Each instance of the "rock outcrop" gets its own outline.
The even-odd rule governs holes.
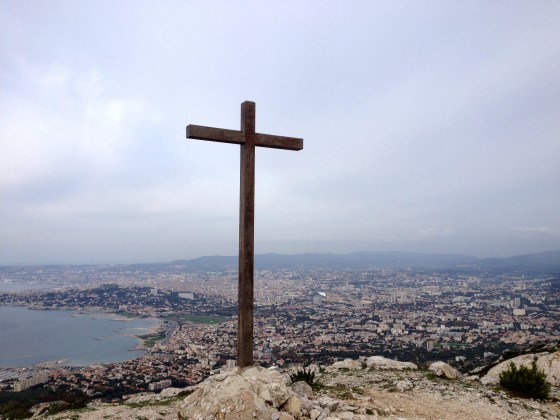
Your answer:
[[[444,377],[450,379],[454,379],[461,378],[462,374],[450,365],[442,361],[438,361],[431,364],[428,368],[429,370],[434,372],[437,376]]]
[[[256,367],[245,369],[234,369],[209,378],[197,386],[192,394],[185,398],[178,408],[178,419],[207,420],[234,420],[257,419],[285,420],[304,419],[320,420],[335,419],[354,419],[354,413],[349,410],[348,404],[343,404],[337,399],[325,396],[315,399],[312,388],[306,382],[297,382],[292,385],[288,385],[288,377],[277,371]]]
[[[409,362],[401,362],[380,356],[372,356],[364,360],[359,360],[347,359],[333,363],[331,366],[327,367],[328,371],[341,370],[377,369],[394,370],[418,369],[416,364]]]
[[[356,370],[366,366],[366,363],[360,360],[355,360],[347,358],[341,361],[337,361],[327,368],[333,370],[343,369],[347,369]]]
[[[255,418],[271,419],[273,414],[278,414],[278,409],[286,403],[290,397],[286,383],[288,379],[276,371],[271,371],[258,367],[253,367],[245,370],[237,369],[211,377],[196,387],[195,391],[184,400],[178,412],[178,419],[206,420],[218,419],[231,420]]]
[[[159,393],[149,392],[143,392],[123,397],[125,404],[140,404],[160,401],[174,397],[182,393],[188,392],[188,388],[175,388],[171,387],[163,390]]]
[[[372,356],[366,359],[366,364],[367,368],[384,369],[402,370],[407,369],[411,369],[415,370],[419,368],[417,365],[411,362],[401,362],[380,356]]]
[[[382,418],[393,419],[466,419],[475,418],[479,420],[502,419],[547,419],[560,418],[560,406],[554,399],[550,401],[526,400],[512,397],[498,387],[485,385],[479,381],[459,376],[454,380],[443,379],[447,368],[444,364],[436,364],[433,372],[439,369],[442,373],[441,377],[434,376],[430,370],[416,369],[414,364],[402,364],[393,360],[373,357],[369,359],[339,364],[316,370],[316,377],[321,385],[318,389],[311,389],[304,381],[289,385],[287,374],[258,367],[244,369],[232,369],[210,377],[206,381],[185,390],[192,393],[186,397],[176,395],[183,390],[171,390],[158,394],[147,393],[131,397],[123,404],[113,404],[93,403],[83,410],[60,413],[52,417],[39,414],[36,418],[95,420],[109,419],[122,420],[128,419],[173,420],[178,419],[201,420],[370,420]],[[542,362],[554,367],[557,356],[546,353]],[[560,398],[560,389],[553,385],[551,397]],[[369,360],[371,368],[366,368]]]
[[[560,386],[560,351],[550,353],[546,352],[534,354],[525,354],[502,362],[490,369],[486,375],[480,379],[483,384],[495,384],[499,383],[499,376],[501,372],[506,371],[509,367],[512,362],[518,367],[522,366],[531,367],[533,362],[536,361],[537,368],[541,369],[546,375],[548,382],[555,386]]]

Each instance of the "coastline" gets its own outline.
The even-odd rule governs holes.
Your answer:
[[[137,339],[137,345],[128,351],[143,351],[147,353],[150,351],[151,347],[147,347],[145,344],[145,339],[141,336],[146,336],[157,335],[161,333],[165,333],[166,337],[172,332],[172,329],[164,327],[164,321],[160,318],[149,316],[148,317],[142,316],[124,316],[118,313],[108,313],[114,321],[122,321],[127,322],[140,319],[153,321],[157,322],[157,325],[143,329],[142,333],[126,333],[121,335]]]
[[[144,336],[155,336],[159,335],[163,333],[165,336],[165,338],[158,342],[163,342],[172,334],[174,329],[171,327],[164,327],[164,321],[158,318],[150,318],[159,321],[158,325],[147,329],[144,334],[136,335],[132,334],[131,336],[137,339],[138,343],[133,350],[140,350],[149,353],[153,347],[149,346],[146,346],[146,339],[142,338]]]
[[[159,318],[151,316],[143,316],[131,314],[129,317],[115,312],[104,312],[106,311],[96,312],[92,310],[87,312],[83,312],[83,314],[88,315],[94,314],[95,315],[104,315],[115,321],[124,322],[128,322],[136,320],[147,320],[157,322],[154,326],[143,328],[141,333],[126,333],[116,334],[119,335],[133,338],[138,341],[135,347],[128,349],[128,351],[143,351],[145,354],[129,359],[131,360],[135,358],[143,356],[150,352],[150,347],[145,346],[145,339],[141,338],[142,336],[155,335],[165,331],[166,336],[169,330],[164,327],[164,321]]]
[[[40,325],[43,320],[57,324],[61,321],[65,327],[55,328],[55,331],[66,330],[68,319],[86,318],[82,323],[84,329],[89,329],[90,319],[102,318],[119,322],[118,326],[111,331],[111,326],[105,321],[100,321],[106,326],[101,328],[98,335],[92,334],[91,339],[105,341],[104,338],[123,337],[136,340],[136,346],[129,344],[123,348],[121,339],[117,347],[122,349],[113,359],[99,352],[99,361],[90,358],[91,354],[84,354],[82,358],[75,349],[68,352],[60,351],[62,347],[58,347],[54,344],[55,351],[46,351],[35,355],[30,351],[23,357],[11,357],[10,355],[21,354],[12,345],[4,348],[5,359],[2,363],[1,370],[12,370],[46,368],[49,364],[54,368],[55,361],[58,367],[68,367],[89,366],[95,364],[116,363],[127,360],[131,360],[146,355],[150,349],[144,345],[144,341],[140,336],[160,333],[167,330],[164,326],[163,320],[155,317],[127,317],[114,313],[88,308],[40,308],[21,305],[1,305],[0,308],[14,308],[15,312],[11,311],[6,312],[4,320],[12,320],[28,319],[31,325]],[[22,310],[33,312],[40,310],[47,310],[38,321],[36,316],[28,316],[22,313]],[[23,321],[20,327],[15,327],[14,331],[30,331]],[[66,312],[66,315],[58,315],[53,318],[45,314],[48,312]],[[128,326],[124,321],[142,321]],[[34,334],[41,334],[40,328],[36,328]],[[82,328],[74,326],[73,330]],[[73,320],[70,324],[77,325]],[[104,349],[112,345],[107,344]]]
[[[163,329],[163,323],[160,319],[160,323],[156,327],[148,328],[144,334],[137,334],[139,335],[134,334],[126,335],[134,338],[138,341],[137,345],[132,349],[129,350],[132,351],[137,350],[141,351],[150,352],[151,347],[147,347],[145,344],[145,340],[142,336],[152,335],[156,335],[162,332],[166,332],[167,334],[167,329]]]
[[[71,370],[74,369],[78,369],[81,367],[67,366],[68,359],[61,359],[59,360],[54,360],[38,363],[34,365],[22,367],[0,367],[0,382],[5,381],[14,381],[41,373],[47,373],[59,369]]]

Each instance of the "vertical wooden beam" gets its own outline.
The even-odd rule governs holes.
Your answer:
[[[248,101],[241,104],[241,130],[239,131],[195,125],[187,125],[187,138],[229,143],[240,144],[241,159],[240,186],[240,210],[239,243],[238,312],[237,363],[242,368],[253,365],[253,339],[254,259],[254,205],[255,183],[255,146],[292,150],[302,150],[304,139],[255,133],[255,103]]]
[[[242,368],[253,365],[253,310],[254,256],[254,215],[255,169],[255,102],[246,101],[241,104],[241,130],[244,135],[244,142],[240,147],[241,172],[240,177],[240,210],[239,255],[238,304],[238,328],[237,365]]]

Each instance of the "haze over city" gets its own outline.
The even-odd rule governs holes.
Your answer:
[[[344,252],[367,250],[461,253],[477,256],[504,256],[560,249],[560,118],[560,3],[553,0],[532,2],[481,1],[437,2],[285,2],[270,4],[255,2],[101,2],[97,1],[5,2],[0,3],[0,217],[0,264],[152,262],[219,254],[236,255],[238,243],[239,181],[239,146],[184,139],[187,123],[239,130],[240,104],[247,99],[256,102],[256,131],[304,138],[304,148],[300,153],[261,148],[256,151],[255,253]]]

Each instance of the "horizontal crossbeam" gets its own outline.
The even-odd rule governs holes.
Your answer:
[[[240,131],[194,125],[188,125],[186,129],[186,137],[192,139],[204,140],[235,144],[243,144],[245,140],[244,132]],[[280,149],[293,150],[297,151],[303,149],[303,139],[257,133],[255,135],[255,146]]]

